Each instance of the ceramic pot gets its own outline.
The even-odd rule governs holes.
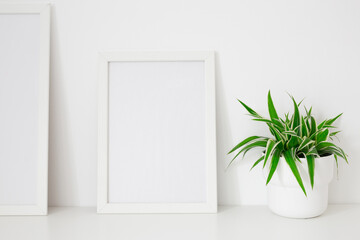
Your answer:
[[[314,187],[312,190],[308,172],[307,159],[301,158],[301,163],[297,161],[297,166],[306,190],[308,196],[305,196],[294,176],[290,168],[283,157],[281,157],[276,170],[271,180],[267,186],[268,206],[271,211],[278,215],[291,218],[310,218],[318,216],[326,211],[328,204],[328,186],[333,178],[334,166],[335,163],[333,155],[325,157],[317,158],[315,160]],[[267,178],[269,167],[264,167],[264,177]]]

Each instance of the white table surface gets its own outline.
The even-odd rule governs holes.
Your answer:
[[[48,239],[55,240],[59,239],[64,240],[87,240],[98,239],[105,240],[118,239],[133,240],[137,239],[158,240],[164,239],[169,240],[189,240],[194,239],[199,240],[226,239],[285,239],[290,240],[303,239],[310,240],[314,239],[321,240],[337,239],[342,240],[360,240],[360,205],[331,205],[325,214],[320,217],[311,219],[289,219],[273,215],[265,206],[219,207],[218,214],[118,214],[102,215],[96,214],[96,209],[91,207],[80,207],[76,208],[66,207],[49,208],[49,216],[0,216],[0,240],[23,240],[32,239],[39,240]]]

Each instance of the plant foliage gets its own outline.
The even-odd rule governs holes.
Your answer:
[[[277,167],[280,157],[284,157],[299,185],[306,196],[306,191],[297,167],[296,162],[301,162],[302,159],[307,161],[309,176],[312,188],[314,185],[314,172],[316,159],[323,156],[334,155],[337,164],[338,157],[342,158],[348,163],[347,156],[342,148],[329,141],[341,131],[331,131],[335,128],[332,124],[343,114],[340,114],[333,118],[324,120],[318,125],[315,119],[312,115],[312,108],[308,109],[304,106],[306,114],[302,115],[299,109],[301,102],[297,103],[291,95],[290,97],[293,103],[294,110],[293,115],[285,114],[284,118],[280,118],[274,106],[270,91],[268,93],[268,104],[269,118],[264,118],[244,103],[239,100],[240,104],[245,108],[254,121],[264,122],[268,127],[270,132],[273,137],[251,136],[245,139],[235,146],[229,153],[237,152],[235,156],[231,161],[229,165],[243,152],[243,158],[249,150],[259,147],[264,149],[264,156],[260,157],[254,164],[251,169],[263,161],[263,168],[269,161],[270,169],[267,179],[266,184],[269,183]]]

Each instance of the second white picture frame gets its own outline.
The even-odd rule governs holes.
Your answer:
[[[100,53],[99,59],[98,154],[98,213],[213,213],[217,211],[216,164],[215,91],[215,57],[213,51],[200,51],[196,52],[130,52]]]

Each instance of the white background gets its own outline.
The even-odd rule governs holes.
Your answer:
[[[335,179],[330,188],[330,202],[335,203],[360,203],[360,196],[359,105],[360,53],[360,2],[355,0],[332,1],[326,0],[311,0],[297,1],[275,0],[271,1],[261,0],[175,0],[135,0],[131,1],[107,0],[53,0],[52,16],[51,57],[49,194],[50,206],[96,206],[97,92],[97,52],[108,50],[216,50],[216,69],[218,177],[218,195],[220,204],[266,204],[265,184],[259,168],[249,173],[252,160],[258,156],[249,154],[248,158],[226,172],[225,167],[230,158],[226,153],[235,143],[252,134],[261,134],[267,129],[259,123],[251,122],[235,98],[240,98],[262,114],[266,114],[266,96],[268,89],[272,90],[274,101],[282,113],[292,108],[286,91],[290,92],[299,100],[306,96],[305,104],[314,106],[314,112],[320,119],[345,112],[338,124],[343,131],[340,136],[341,144],[350,156],[350,166],[340,163],[339,180]]]

